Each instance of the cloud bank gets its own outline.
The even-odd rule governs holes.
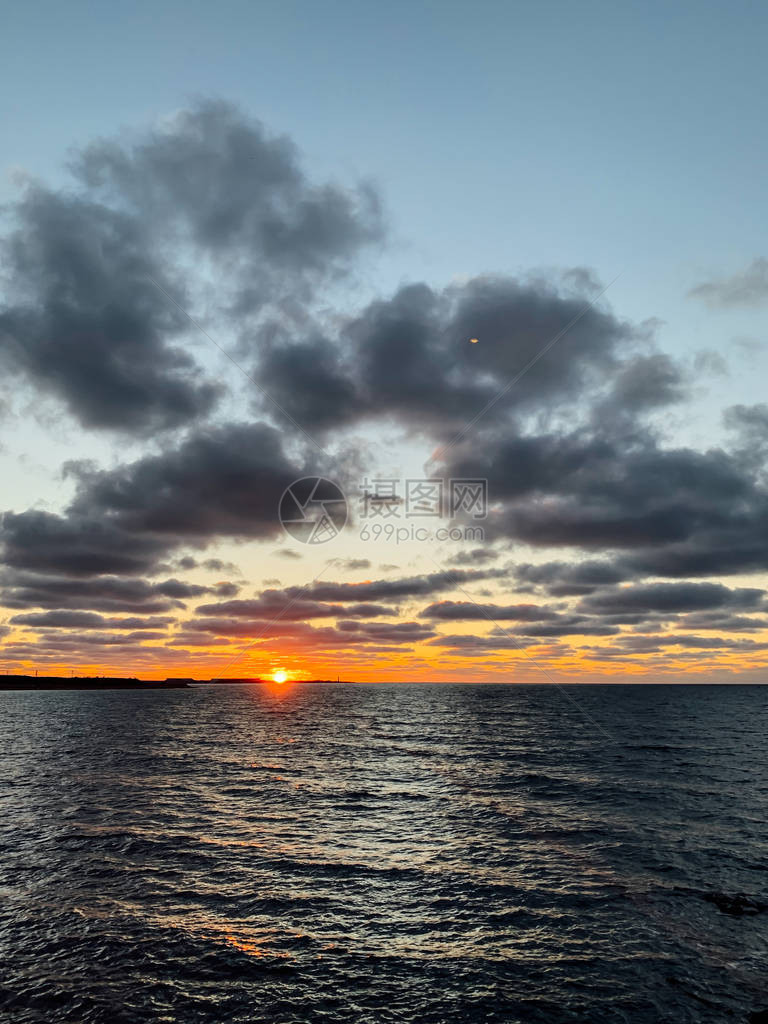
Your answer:
[[[206,645],[223,649],[239,640],[281,640],[299,651],[410,656],[414,659],[488,657],[492,666],[511,664],[510,634],[564,665],[640,658],[654,672],[689,656],[760,658],[767,611],[762,586],[727,585],[721,578],[768,571],[768,411],[764,405],[731,407],[723,412],[729,443],[702,451],[676,442],[665,430],[669,415],[684,409],[703,363],[684,364],[659,346],[657,322],[632,323],[612,311],[589,269],[475,276],[444,286],[412,281],[359,307],[327,309],[325,297],[387,239],[382,202],[374,185],[316,182],[304,171],[296,146],[225,102],[203,101],[142,133],[94,142],[73,156],[69,189],[29,184],[10,212],[10,226],[2,243],[7,272],[0,312],[0,367],[20,389],[53,402],[86,432],[106,432],[144,446],[140,455],[108,469],[74,458],[62,468],[75,490],[66,508],[6,511],[1,521],[4,653],[9,662],[103,657],[111,647],[154,669],[189,658],[207,664]],[[197,582],[200,571],[239,575],[230,561],[205,556],[206,548],[223,541],[273,545],[282,534],[276,511],[282,491],[297,478],[323,473],[348,484],[370,456],[364,437],[385,434],[419,446],[435,475],[487,479],[491,504],[484,547],[435,551],[445,571],[389,570],[379,579],[249,589],[248,581]],[[743,274],[699,284],[690,295],[714,306],[757,305],[768,295],[766,260],[756,260]],[[256,382],[238,419],[229,411],[238,396],[214,369],[219,356],[185,314],[222,328],[226,351]],[[351,574],[370,570],[371,560],[355,554],[340,567]],[[287,562],[303,564],[291,548],[280,548]]]

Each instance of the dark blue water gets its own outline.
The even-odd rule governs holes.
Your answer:
[[[184,1022],[328,1022],[700,1022],[747,1021],[751,1012],[768,1008],[768,756],[768,690],[757,687],[581,687],[568,690],[590,716],[586,718],[555,687],[395,686],[208,687],[170,692],[0,693],[2,776],[0,815],[0,1019],[16,1024]]]

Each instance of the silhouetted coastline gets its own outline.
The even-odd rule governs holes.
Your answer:
[[[40,690],[127,689],[172,689],[188,687],[190,681],[178,679],[154,680],[146,681],[131,677],[61,677],[49,676],[5,675],[0,677],[0,690]]]
[[[0,690],[132,690],[188,688],[192,685],[214,684],[218,685],[237,684],[271,684],[272,680],[256,677],[198,679],[190,678],[167,678],[163,680],[143,680],[133,677],[71,677],[12,675],[0,675]],[[307,684],[345,684],[352,681],[333,679],[312,679],[310,680],[294,680],[286,685]]]

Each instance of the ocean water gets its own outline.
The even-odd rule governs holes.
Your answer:
[[[0,693],[0,1021],[126,1024],[454,1022],[743,1022],[768,1005],[768,687],[570,687],[453,685],[202,686],[187,691]]]

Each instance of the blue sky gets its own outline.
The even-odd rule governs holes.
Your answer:
[[[759,4],[458,3],[227,3],[215,9],[207,3],[171,3],[110,7],[100,4],[9,6],[3,45],[3,114],[8,160],[47,175],[55,173],[68,146],[124,125],[135,125],[182,105],[196,93],[234,98],[277,130],[292,134],[319,173],[372,175],[380,182],[405,241],[442,277],[461,261],[470,269],[591,260],[606,272],[628,263],[650,272],[663,248],[696,265],[714,248],[722,261],[737,262],[760,249],[763,168],[765,163],[763,46],[768,11]]]

